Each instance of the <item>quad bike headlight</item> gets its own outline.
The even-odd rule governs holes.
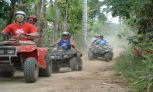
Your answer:
[[[7,54],[14,54],[15,52],[15,50],[7,50]]]
[[[54,59],[55,57],[56,56],[51,56],[51,59]]]
[[[0,49],[0,54],[4,54],[4,50],[2,49]]]
[[[67,58],[68,56],[69,55],[64,55],[64,58]]]
[[[109,50],[105,50],[105,52],[109,52]]]
[[[94,47],[99,48],[99,46],[97,45]]]

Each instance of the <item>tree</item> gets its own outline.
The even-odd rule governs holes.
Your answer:
[[[65,10],[64,23],[64,31],[67,31],[68,27],[68,22],[67,24],[68,20],[67,22],[68,14],[68,9],[69,5],[68,7],[69,3],[68,5],[68,0],[66,0],[66,6]]]
[[[59,14],[60,12],[59,7],[57,2],[56,5],[56,11],[55,15],[54,28],[53,38],[54,36],[53,40],[54,38],[54,43],[57,39],[58,35],[56,34],[58,34],[59,24]]]
[[[12,23],[15,10],[16,4],[16,0],[11,0],[11,2],[10,6],[11,10],[9,12],[9,17],[6,25],[8,25]]]
[[[87,29],[87,0],[83,0],[83,5],[82,3],[83,7],[83,14],[82,18],[83,16],[83,20],[82,23],[83,21],[82,26],[82,41],[83,49],[86,49],[87,47],[86,43]]]
[[[134,66],[131,66],[130,68],[130,69],[122,70],[128,72],[128,79],[131,80],[132,80],[130,84],[134,84],[133,85],[137,90],[139,92],[152,92],[153,86],[153,82],[151,81],[153,77],[152,70],[153,63],[152,62],[152,55],[153,49],[152,51],[153,41],[153,0],[105,0],[105,3],[109,6],[108,10],[112,12],[113,16],[120,16],[124,22],[125,23],[128,25],[130,25],[132,30],[136,33],[135,34],[133,37],[129,37],[129,42],[131,42],[132,48],[132,52],[135,47],[137,47],[138,48],[140,53],[134,53],[136,54],[130,53],[130,55],[128,56],[128,55],[129,54],[124,55],[129,57],[124,59],[128,61],[125,65],[127,65],[124,67],[126,67],[134,63]],[[132,58],[130,58],[130,63],[129,60],[127,59],[132,56],[135,56]],[[132,76],[138,76],[136,77],[129,78]],[[139,66],[142,65],[140,64],[144,65],[143,67]],[[133,69],[131,69],[131,67],[133,67]],[[137,72],[138,70],[139,72],[139,73]],[[141,68],[136,68],[139,67]],[[147,77],[150,76],[152,77]],[[123,59],[122,61],[124,61]],[[125,64],[121,64],[123,65]],[[129,52],[129,49],[128,50]]]

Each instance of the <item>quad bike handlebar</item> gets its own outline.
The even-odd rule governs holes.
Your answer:
[[[32,36],[29,34],[21,34],[17,36],[12,39],[9,39],[8,34],[6,34],[2,32],[0,32],[0,36],[3,36],[3,42],[0,42],[0,46],[5,46],[3,45],[11,46],[9,45],[17,46],[22,44],[31,45],[35,45],[35,43],[33,42],[26,41],[28,42],[24,41],[26,42],[22,41],[21,40],[23,35],[26,36]],[[15,38],[15,39],[14,40],[14,38]],[[21,42],[20,43],[20,41],[21,41]]]
[[[0,36],[3,36],[3,41],[6,40],[10,39],[9,38],[8,34],[4,33],[5,32],[0,32]]]

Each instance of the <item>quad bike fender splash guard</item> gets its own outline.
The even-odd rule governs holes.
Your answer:
[[[37,48],[38,54],[38,59],[39,63],[44,67],[42,68],[46,68],[46,66],[45,55],[48,49],[48,48],[43,47],[39,47]]]
[[[43,68],[46,68],[46,62],[44,58],[45,56],[45,54],[48,49],[49,48],[41,48],[34,46],[22,46],[23,47],[25,47],[23,51],[21,47],[21,46],[20,46],[18,50],[18,52],[22,53],[24,60],[24,61],[29,57],[35,57],[39,63]],[[28,51],[24,51],[26,50],[30,50]]]
[[[22,51],[23,58],[24,56],[24,61],[29,57],[35,57],[37,60],[40,66],[45,69],[46,67],[46,61],[44,60],[45,54],[47,50],[43,49],[38,49],[32,52],[28,52],[24,53]]]

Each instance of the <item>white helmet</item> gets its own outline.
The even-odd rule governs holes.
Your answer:
[[[26,13],[23,11],[18,11],[15,13],[15,17],[18,13],[19,14],[26,16]]]
[[[95,32],[94,36],[98,36],[97,32],[96,34]]]
[[[69,32],[63,32],[62,35],[66,35],[69,36],[70,35]]]

